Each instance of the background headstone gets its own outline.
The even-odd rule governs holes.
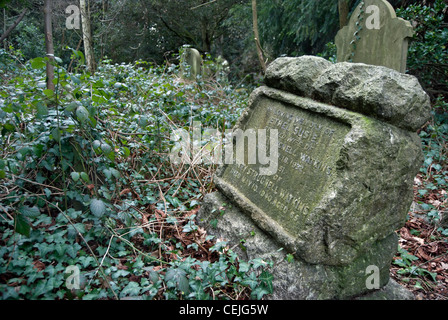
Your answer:
[[[237,243],[244,237],[246,249],[241,255],[251,258],[273,256],[281,260],[273,271],[277,290],[273,297],[300,299],[342,299],[361,295],[372,290],[366,284],[366,270],[372,266],[378,268],[380,276],[379,283],[382,288],[389,283],[389,270],[392,259],[397,250],[398,240],[395,233],[404,223],[413,198],[413,180],[423,161],[420,139],[415,131],[428,119],[430,107],[429,98],[414,77],[384,67],[354,63],[340,63],[333,65],[322,58],[306,56],[297,58],[279,58],[269,65],[265,78],[266,85],[252,92],[248,107],[241,117],[235,129],[277,129],[279,140],[278,170],[272,175],[259,175],[261,164],[226,164],[219,169],[215,181],[220,192],[206,197],[198,215],[199,223],[206,226],[210,220],[219,219],[215,228],[207,228],[210,233]],[[236,205],[220,218],[215,215],[223,201]],[[294,264],[282,263],[280,248],[295,256]],[[416,120],[410,123],[403,113],[402,106]]]
[[[213,78],[217,80],[218,81],[228,81],[228,76],[230,72],[230,68],[228,60],[227,60],[220,55],[213,60],[215,61],[209,61],[205,64],[204,65],[203,71],[204,77],[209,78]]]
[[[348,25],[341,29],[336,36],[335,41],[337,48],[337,61],[342,62],[346,61],[360,63],[383,66],[405,73],[408,49],[408,43],[413,34],[413,28],[409,21],[397,17],[394,9],[390,3],[385,0],[364,0],[353,12]]]
[[[186,78],[191,79],[196,79],[196,75],[197,76],[202,74],[203,61],[200,53],[196,48],[185,47],[181,57],[180,66],[181,75]]]

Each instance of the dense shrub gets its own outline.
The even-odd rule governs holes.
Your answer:
[[[409,21],[411,21],[415,29],[415,34],[409,48],[408,61],[408,65],[409,73],[417,76],[427,92],[435,99],[442,94],[448,102],[448,21],[447,14],[448,8],[445,0],[437,0],[432,6],[428,6],[420,4],[411,5],[405,8],[397,10],[397,15]]]
[[[213,166],[176,166],[170,163],[167,153],[171,146],[170,133],[176,127],[188,128],[194,120],[201,121],[203,126],[224,129],[232,126],[246,104],[247,90],[238,90],[212,79],[183,80],[177,76],[178,69],[175,65],[157,67],[141,61],[132,64],[113,64],[103,61],[94,77],[84,73],[69,73],[56,63],[56,91],[46,89],[44,68],[47,61],[43,58],[36,58],[21,67],[12,65],[13,57],[0,55],[0,63],[11,63],[11,70],[3,77],[0,86],[0,293],[2,299],[104,299],[134,297],[145,299],[259,299],[272,291],[271,276],[267,270],[271,263],[256,259],[248,262],[240,261],[225,242],[219,242],[195,224],[194,217],[202,196],[213,188],[212,180]],[[79,273],[79,289],[71,287],[77,269]],[[206,64],[213,70],[213,61]]]

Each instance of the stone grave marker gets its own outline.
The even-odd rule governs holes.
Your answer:
[[[211,233],[237,243],[244,237],[246,249],[241,255],[247,258],[264,257],[268,259],[274,256],[281,260],[274,270],[275,288],[274,299],[341,299],[359,296],[373,289],[366,283],[366,270],[378,270],[377,288],[384,288],[389,281],[389,267],[398,245],[395,231],[403,225],[413,198],[413,180],[423,161],[420,140],[416,132],[428,119],[430,106],[429,98],[414,77],[384,67],[348,62],[333,64],[319,57],[305,56],[297,58],[279,58],[270,65],[265,76],[266,85],[255,90],[235,129],[243,132],[264,129],[268,132],[276,130],[278,137],[278,158],[273,170],[266,172],[264,162],[249,163],[251,147],[246,146],[245,162],[224,164],[218,171],[215,179],[219,192],[206,196],[197,219]],[[222,217],[216,214],[224,201],[234,204]],[[274,151],[268,141],[264,150],[257,150],[258,155]],[[294,254],[294,263],[285,262],[283,254]],[[211,228],[209,222],[218,218],[215,228]],[[261,143],[252,143],[259,149]],[[394,289],[387,294],[396,294]]]
[[[180,66],[181,76],[190,79],[196,79],[196,75],[197,76],[202,74],[202,69],[203,61],[200,53],[196,48],[185,47],[183,53],[181,57]]]
[[[342,62],[346,61],[383,66],[405,73],[409,41],[413,34],[413,28],[409,21],[397,17],[394,9],[390,3],[385,0],[364,0],[354,11],[347,26],[341,29],[336,36],[335,41],[337,48],[337,61]]]

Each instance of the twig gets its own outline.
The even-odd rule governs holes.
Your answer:
[[[128,240],[124,238],[113,230],[109,228],[108,229],[113,233],[113,237],[114,236],[125,242],[134,250],[140,253],[140,254],[153,261],[156,261],[161,263],[161,266],[163,263],[167,264],[168,262],[161,260],[149,255],[137,248]]]
[[[448,255],[448,252],[445,253],[441,255],[439,255],[429,260],[423,262],[416,266],[416,269],[421,267],[423,265],[429,263],[427,262],[432,262],[434,260],[445,256]]]
[[[63,190],[59,188],[49,185],[42,184],[34,181],[29,180],[25,178],[15,175],[12,176],[19,179],[20,179],[33,184],[39,185],[45,187],[51,188],[57,190],[61,192],[63,192]]]
[[[164,225],[163,220],[160,229],[159,238],[160,236],[159,251],[159,259],[161,259],[162,255],[161,251],[162,237],[163,227]],[[167,214],[167,207],[166,200],[161,189],[160,185],[158,184],[157,184],[159,189],[160,195],[164,203],[165,210],[165,214]]]
[[[0,207],[4,212],[5,212],[8,217],[12,220],[14,219],[1,204]]]
[[[199,5],[194,7],[191,7],[190,10],[194,10],[203,6],[209,5],[217,1],[218,0],[212,0],[212,1],[205,3]]]
[[[0,38],[0,43],[6,38],[9,36],[9,35],[14,29],[21,21],[29,9],[25,8],[16,20],[4,33]]]
[[[94,275],[89,282],[89,286],[90,284],[96,276],[98,272],[102,266],[103,263],[105,258],[109,251],[111,244],[112,240],[114,236],[111,236],[107,249],[99,265],[99,269],[98,267]]]
[[[81,233],[72,222],[70,218],[57,206],[55,206],[64,216],[69,222],[87,246],[93,257],[96,261],[98,265],[98,269],[102,271],[101,272],[105,281],[108,282],[107,276],[106,275],[94,252],[93,251],[93,250],[85,239]],[[112,292],[116,299],[116,300],[120,300],[115,292],[111,286],[109,285],[108,287],[110,288]],[[43,200],[47,202],[45,199]]]
[[[9,199],[14,198],[19,198],[23,196],[24,195],[13,195],[15,196],[11,196],[1,197],[1,200]],[[46,196],[46,194],[38,194],[32,193],[34,194],[29,194],[26,196]],[[55,193],[51,193],[51,195],[62,195],[65,193],[63,192],[59,192]]]

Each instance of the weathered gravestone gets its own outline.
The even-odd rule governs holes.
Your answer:
[[[182,77],[190,79],[196,79],[196,75],[197,76],[202,74],[202,67],[203,61],[201,55],[197,49],[188,47],[185,47],[181,57],[180,65],[180,69]]]
[[[347,26],[341,29],[336,36],[335,41],[337,48],[337,61],[340,62],[348,61],[388,67],[403,73],[406,71],[406,65],[408,49],[408,43],[413,34],[413,29],[409,21],[397,17],[393,7],[386,0],[364,0],[354,11]]]
[[[235,128],[244,132],[250,129],[278,130],[278,158],[276,171],[262,174],[263,164],[226,164],[220,167],[216,177],[217,192],[206,196],[197,217],[198,223],[206,227],[208,232],[236,244],[245,239],[245,250],[239,252],[242,258],[278,259],[274,269],[274,299],[343,299],[357,297],[380,287],[387,298],[406,298],[389,279],[389,268],[398,245],[396,232],[404,223],[413,198],[413,180],[423,161],[420,140],[416,132],[429,118],[430,100],[415,78],[384,67],[345,62],[332,64],[323,58],[304,56],[297,58],[278,58],[267,68],[265,85],[253,91],[247,108]],[[219,209],[223,203],[234,204],[221,216]],[[285,254],[293,254],[295,258],[291,263],[285,261]],[[211,228],[210,223],[216,219],[218,223]]]

